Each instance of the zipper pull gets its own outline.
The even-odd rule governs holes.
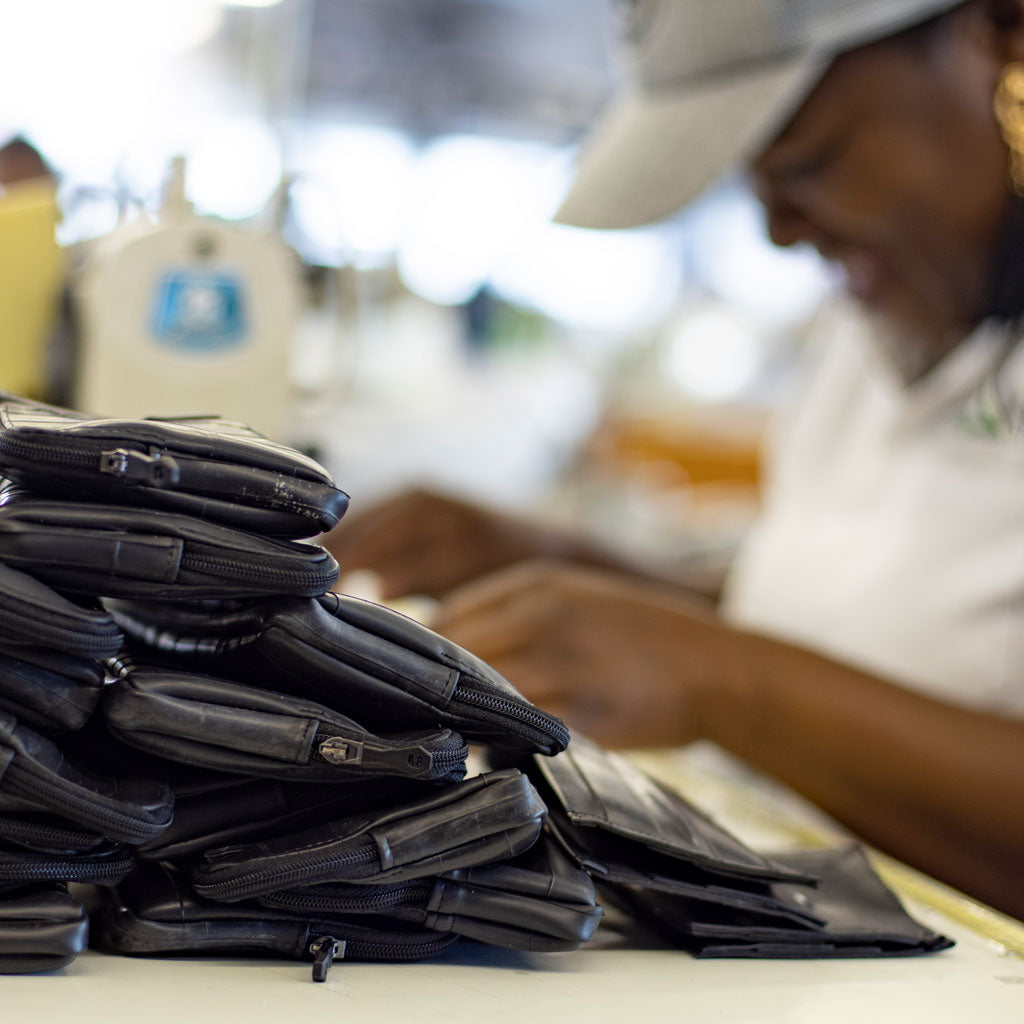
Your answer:
[[[394,749],[384,745],[355,740],[341,736],[331,736],[322,740],[317,749],[319,755],[329,764],[338,766],[355,765],[370,769],[380,769],[389,774],[396,774],[414,778],[430,774],[434,764],[433,754],[422,745]]]
[[[100,472],[122,477],[130,481],[138,481],[157,487],[173,486],[179,482],[180,470],[175,460],[170,456],[150,455],[134,450],[121,448],[101,453],[99,468]]]
[[[325,982],[330,967],[335,959],[344,959],[346,943],[332,936],[322,936],[310,945],[309,951],[315,955],[312,970],[312,981],[317,982]]]

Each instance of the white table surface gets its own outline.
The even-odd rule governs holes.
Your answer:
[[[467,942],[428,962],[395,965],[336,962],[324,984],[310,981],[310,964],[279,960],[134,959],[87,953],[62,970],[39,975],[0,977],[0,1021],[105,1024],[184,1022],[188,1024],[339,1021],[367,1024],[455,1022],[589,1021],[593,1024],[652,1024],[656,1022],[892,1024],[1024,1023],[1024,927],[896,865],[880,862],[882,873],[916,918],[956,940],[954,949],[923,957],[865,960],[697,960],[675,950],[642,947],[603,925],[590,945],[573,953],[522,954]],[[772,830],[808,841],[813,830],[785,800],[680,761],[661,760],[658,774],[680,780],[693,800],[733,829],[765,841]]]

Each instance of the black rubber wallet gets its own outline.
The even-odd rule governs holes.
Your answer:
[[[774,885],[773,894],[786,904],[800,903],[811,917],[783,919],[759,912],[754,906],[725,910],[702,901],[684,899],[654,890],[617,888],[604,894],[609,901],[624,907],[652,929],[701,958],[763,958],[780,959],[884,957],[917,955],[941,951],[954,945],[951,940],[914,920],[874,871],[862,847],[853,842],[836,848],[799,850],[776,855],[779,860],[816,877],[814,886]]]
[[[268,439],[248,427],[215,416],[167,419],[101,418],[0,392],[0,473],[41,494],[68,500],[137,505],[183,513],[265,535],[299,538],[312,536],[335,527],[347,508],[349,497],[337,488],[328,472],[312,459],[291,448]]]
[[[197,895],[182,872],[168,863],[143,864],[114,890],[102,890],[103,906],[93,920],[93,944],[102,950],[127,955],[211,954],[232,955],[275,954],[291,958],[313,960],[313,981],[324,981],[334,960],[411,962],[434,956],[452,946],[459,937],[376,916],[336,917],[297,914],[269,909],[253,902],[218,903]]]
[[[559,719],[530,703],[500,674],[476,656],[415,621],[388,608],[349,596],[327,593],[313,600],[270,600],[216,612],[183,606],[179,609],[152,602],[107,601],[119,626],[135,641],[177,661],[187,659],[213,674],[314,700],[375,729],[407,729],[449,725],[467,739],[501,747],[552,754],[565,748],[569,732]]]
[[[326,549],[314,544],[261,536],[175,512],[41,498],[7,485],[0,490],[0,560],[64,592],[77,594],[186,600],[235,598],[287,594],[311,597],[328,591],[338,578],[338,565]]]
[[[390,776],[451,782],[463,778],[468,747],[460,735],[447,728],[375,735],[350,718],[311,701],[193,673],[120,664],[120,677],[106,692],[100,708],[110,732],[126,744],[173,761],[222,771],[296,781],[327,782],[362,776]]]
[[[322,915],[381,914],[446,933],[455,933],[487,944],[533,952],[573,951],[592,937],[604,913],[597,903],[595,887],[588,874],[571,863],[552,841],[543,835],[529,850],[510,860],[450,871],[437,876],[384,885],[323,884],[274,892],[258,898],[262,905],[295,913]]]
[[[854,844],[835,850],[808,849],[763,857],[621,755],[603,749],[582,736],[574,735],[568,750],[554,759],[533,758],[529,769],[550,809],[546,827],[572,858],[592,875],[604,900],[623,909],[638,924],[703,957],[838,957],[907,955],[948,949],[950,941],[913,921],[873,871],[861,848]]]
[[[538,838],[546,810],[529,780],[517,770],[503,770],[435,788],[415,801],[315,826],[307,830],[254,843],[209,850],[191,872],[193,887],[203,897],[230,902],[257,897],[292,885],[343,882],[370,884],[405,881],[512,857],[529,848]]]
[[[554,758],[532,758],[527,769],[552,810],[559,815],[558,833],[566,844],[572,843],[577,860],[597,877],[611,877],[620,866],[632,877],[661,875],[667,878],[730,886],[737,880],[763,883],[812,880],[804,873],[768,858],[751,849],[668,786],[664,786],[625,757],[605,749],[575,732],[568,750]]]

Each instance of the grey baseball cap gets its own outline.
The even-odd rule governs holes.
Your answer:
[[[887,36],[959,5],[964,0],[618,0],[616,26],[627,85],[602,115],[583,146],[574,181],[555,218],[556,222],[594,228],[625,228],[653,222],[680,209],[724,171],[754,154],[785,126],[837,54]]]

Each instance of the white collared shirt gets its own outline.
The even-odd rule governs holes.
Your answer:
[[[763,513],[735,563],[724,595],[723,612],[734,623],[798,643],[940,698],[1024,717],[1024,342],[1008,342],[1005,331],[985,324],[913,387],[903,387],[871,341],[865,321],[844,309],[822,317],[821,351],[799,400],[778,427]]]

